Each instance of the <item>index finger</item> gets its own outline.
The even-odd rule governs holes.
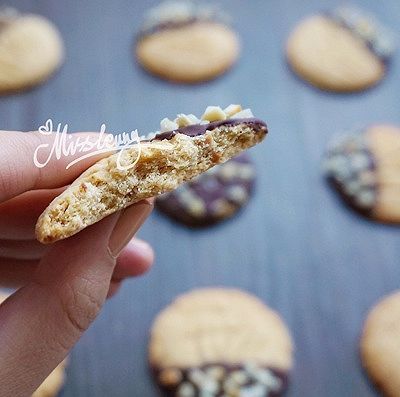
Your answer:
[[[65,142],[60,142],[60,134],[55,133],[44,135],[38,132],[14,132],[0,131],[0,203],[27,191],[37,189],[50,189],[64,186],[70,183],[91,165],[100,159],[112,153],[111,149],[107,152],[99,150],[101,136],[97,133],[82,133],[66,134]],[[71,162],[75,163],[71,167],[67,168]]]

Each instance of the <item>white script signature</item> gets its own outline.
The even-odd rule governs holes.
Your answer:
[[[141,153],[141,138],[136,130],[129,133],[124,132],[121,134],[114,135],[106,133],[106,125],[102,123],[99,135],[93,135],[77,136],[74,134],[68,134],[68,124],[62,126],[60,122],[55,130],[52,119],[48,119],[44,125],[38,128],[38,132],[45,136],[49,136],[54,135],[54,140],[51,144],[47,143],[40,144],[36,149],[34,153],[33,160],[36,167],[43,168],[48,164],[54,156],[58,161],[63,157],[74,157],[74,159],[66,165],[66,169],[83,160],[100,154],[118,151],[116,162],[118,170],[125,171],[134,167],[139,160]],[[137,155],[134,161],[124,166],[121,161],[124,150],[137,146]],[[38,160],[45,155],[45,160]]]

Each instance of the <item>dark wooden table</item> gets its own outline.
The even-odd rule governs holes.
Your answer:
[[[109,131],[122,132],[137,128],[143,133],[157,129],[160,118],[181,112],[200,113],[209,104],[241,103],[251,107],[256,115],[267,120],[270,128],[270,135],[265,143],[252,151],[258,170],[258,186],[256,194],[247,209],[236,218],[217,227],[201,231],[189,231],[155,212],[139,234],[153,244],[157,253],[156,265],[146,277],[127,282],[118,296],[107,303],[106,308],[73,352],[63,397],[149,397],[157,395],[146,366],[146,353],[149,328],[155,315],[178,294],[196,287],[218,285],[239,287],[251,291],[281,313],[291,330],[296,344],[296,363],[289,395],[306,397],[373,396],[373,392],[361,370],[358,354],[358,342],[363,320],[370,306],[379,298],[400,286],[400,228],[372,224],[347,211],[325,185],[320,173],[320,160],[326,143],[336,131],[377,122],[400,123],[400,56],[396,58],[386,79],[377,87],[362,94],[338,95],[320,92],[302,83],[288,69],[282,52],[285,40],[293,25],[306,15],[342,3],[331,0],[249,0],[225,0],[221,2],[234,17],[244,45],[240,63],[232,72],[217,81],[194,87],[172,85],[150,77],[137,67],[132,56],[133,37],[138,28],[141,14],[153,1],[113,0],[70,0],[66,2],[46,0],[13,0],[12,4],[22,10],[44,14],[54,20],[63,33],[68,53],[66,63],[59,74],[47,84],[27,94],[0,99],[0,129],[34,130],[51,116],[55,122],[69,123],[70,130],[98,130],[104,121]],[[375,12],[397,31],[400,20],[400,1],[357,0],[359,4]]]

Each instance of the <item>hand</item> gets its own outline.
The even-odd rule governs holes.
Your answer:
[[[33,154],[38,145],[48,141],[51,147],[54,138],[33,133],[7,132],[0,131],[0,286],[21,287],[0,306],[0,395],[18,397],[30,396],[50,373],[65,357],[98,314],[106,298],[116,292],[123,279],[139,275],[148,270],[153,261],[153,251],[147,243],[132,237],[150,213],[153,206],[152,200],[143,201],[121,212],[112,215],[72,237],[49,246],[40,245],[34,238],[34,229],[37,218],[49,203],[56,196],[81,173],[97,160],[99,156],[79,162],[66,171],[66,166],[73,158],[53,160],[44,169],[37,168],[33,162]],[[74,139],[83,134],[73,134]]]

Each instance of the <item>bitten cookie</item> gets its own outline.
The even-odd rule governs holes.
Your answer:
[[[159,314],[152,327],[149,349],[150,366],[157,382],[166,396],[177,397],[223,396],[230,397],[274,397],[282,395],[287,387],[289,372],[292,366],[292,342],[288,330],[278,315],[255,297],[239,290],[216,288],[196,290],[181,296]]]
[[[368,316],[365,323],[361,341],[361,356],[363,365],[371,379],[384,394],[389,397],[400,397],[400,296],[400,292],[396,292],[380,301],[371,311]]]
[[[298,25],[290,36],[287,45],[287,55],[288,61],[294,71],[306,81],[322,89],[340,92],[346,92],[362,90],[374,85],[383,78],[390,58],[394,51],[394,36],[383,27],[370,15],[355,8],[347,7],[341,7],[335,11],[310,17]]]
[[[380,222],[391,223],[400,223],[400,128],[392,126],[380,125],[382,126],[374,126],[362,131],[340,137],[333,141],[325,156],[324,167],[327,178],[331,184],[348,204],[360,213]]]
[[[232,67],[239,55],[240,47],[238,36],[228,25],[223,14],[213,6],[199,4],[189,1],[166,1],[149,11],[136,42],[136,53],[139,63],[148,71],[162,78],[176,82],[191,83],[203,82],[214,78],[222,74]]]
[[[231,105],[224,110],[214,106],[208,107],[200,120],[193,115],[180,114],[174,121],[167,119],[162,120],[160,133],[152,134],[152,138],[100,161],[83,173],[75,182],[53,201],[39,218],[36,227],[36,236],[41,243],[50,243],[71,236],[79,231],[113,213],[141,200],[174,190],[181,184],[190,180],[216,165],[224,162],[262,141],[268,132],[264,122],[255,118],[249,109],[244,110],[238,105]]]
[[[157,208],[175,220],[189,226],[208,226],[231,217],[239,211],[249,200],[254,188],[255,180],[255,169],[253,163],[247,155],[242,154],[221,165],[216,166],[173,191],[162,195],[157,198],[156,203]]]
[[[7,9],[0,10],[0,94],[18,91],[29,88],[43,82],[51,76],[60,66],[64,58],[64,46],[60,34],[55,26],[49,21],[42,16],[29,14],[23,15],[16,12],[14,9]]]
[[[65,372],[66,360],[57,367],[54,370],[42,384],[33,394],[32,397],[55,397],[59,392],[64,385],[65,377]],[[9,296],[5,294],[0,291],[0,305]]]

